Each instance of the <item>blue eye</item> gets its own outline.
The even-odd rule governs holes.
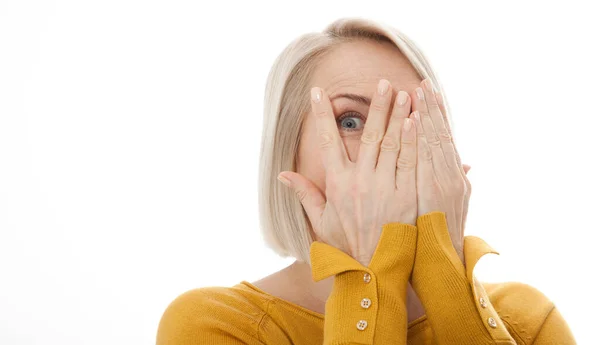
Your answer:
[[[348,112],[339,117],[338,120],[342,129],[346,131],[355,131],[362,130],[364,126],[364,117],[358,113],[351,111],[353,112]]]

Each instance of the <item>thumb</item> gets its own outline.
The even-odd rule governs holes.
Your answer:
[[[463,164],[463,168],[465,172],[466,175],[468,172],[471,168],[472,167],[466,164]]]
[[[321,216],[324,211],[326,203],[325,197],[319,188],[314,183],[303,176],[297,173],[289,171],[282,171],[278,176],[279,181],[293,190],[298,197],[307,214],[308,217],[314,227],[320,224]]]

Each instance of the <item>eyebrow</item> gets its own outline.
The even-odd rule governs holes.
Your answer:
[[[329,101],[332,101],[339,98],[346,98],[356,102],[361,103],[368,106],[371,104],[371,98],[356,94],[346,93],[342,93],[331,97]]]

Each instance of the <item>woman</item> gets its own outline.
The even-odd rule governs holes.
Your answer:
[[[362,18],[338,19],[320,33],[305,34],[290,44],[274,62],[266,88],[264,127],[260,166],[260,200],[261,226],[267,243],[280,255],[296,257],[295,263],[254,283],[244,281],[232,287],[208,287],[191,290],[176,298],[166,309],[158,329],[157,344],[298,344],[453,344],[575,344],[568,326],[551,301],[535,288],[521,283],[480,283],[471,273],[480,256],[496,252],[477,236],[463,236],[471,187],[452,138],[448,110],[433,70],[415,44],[397,30]]]

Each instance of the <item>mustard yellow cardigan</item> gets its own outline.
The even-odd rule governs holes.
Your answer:
[[[246,281],[231,287],[207,287],[191,290],[179,296],[168,306],[161,319],[156,338],[157,345],[189,345],[204,344],[227,345],[293,345],[349,345],[354,344],[417,345],[450,345],[517,344],[522,345],[575,344],[574,338],[567,324],[553,303],[533,286],[515,282],[490,284],[479,282],[471,273],[480,257],[487,253],[499,254],[477,236],[466,236],[464,240],[465,265],[460,259],[451,243],[444,212],[434,211],[418,217],[416,226],[402,223],[390,223],[383,226],[381,237],[370,264],[366,267],[338,249],[321,242],[313,242],[310,249],[312,273],[315,282],[334,275],[333,289],[326,303],[325,315],[312,311],[264,292]],[[410,279],[415,290],[427,314],[407,325],[406,298],[407,284]]]

